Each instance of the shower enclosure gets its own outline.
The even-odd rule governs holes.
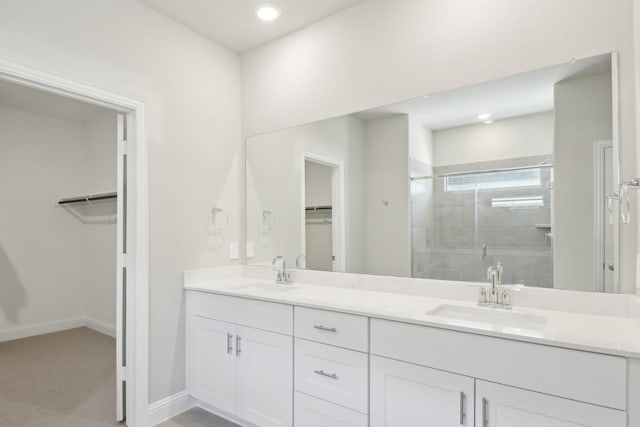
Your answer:
[[[433,168],[433,175],[411,178],[412,276],[416,277],[447,280],[486,282],[486,269],[500,261],[504,266],[503,283],[553,288],[553,176],[552,157],[545,156],[468,164]]]

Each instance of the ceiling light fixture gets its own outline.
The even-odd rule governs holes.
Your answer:
[[[483,122],[485,123],[483,124],[487,124],[488,125],[494,123],[494,120],[487,120]]]
[[[477,116],[478,120],[483,121],[489,120],[491,118],[491,114],[489,113],[482,113],[484,114],[480,114]]]
[[[274,20],[280,17],[281,13],[280,9],[274,5],[270,4],[260,4],[256,9],[256,14],[258,18],[264,21],[269,22]]]

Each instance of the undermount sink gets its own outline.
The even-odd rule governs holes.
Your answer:
[[[543,316],[516,312],[497,308],[491,308],[473,307],[443,304],[425,314],[447,319],[452,324],[457,324],[461,326],[466,326],[477,327],[482,325],[491,327],[492,330],[500,330],[512,332],[525,331],[529,331],[542,332],[547,322],[547,318]]]

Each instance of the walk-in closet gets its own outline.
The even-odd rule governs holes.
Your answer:
[[[123,118],[117,112],[95,105],[37,89],[0,80],[0,413],[11,418],[6,425],[23,426],[66,425],[101,426],[115,425],[124,415],[117,407],[123,385],[116,380],[117,348],[117,299],[119,282],[117,272],[120,219],[118,164],[118,142]]]

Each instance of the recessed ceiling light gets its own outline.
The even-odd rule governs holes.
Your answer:
[[[281,10],[277,6],[270,4],[260,4],[256,9],[256,14],[258,18],[266,22],[273,21],[281,16]]]
[[[476,117],[480,120],[483,121],[490,119],[491,115],[490,113],[482,113],[484,114],[480,114]]]
[[[487,120],[483,122],[485,123],[483,124],[487,124],[488,125],[494,123],[494,120]]]

